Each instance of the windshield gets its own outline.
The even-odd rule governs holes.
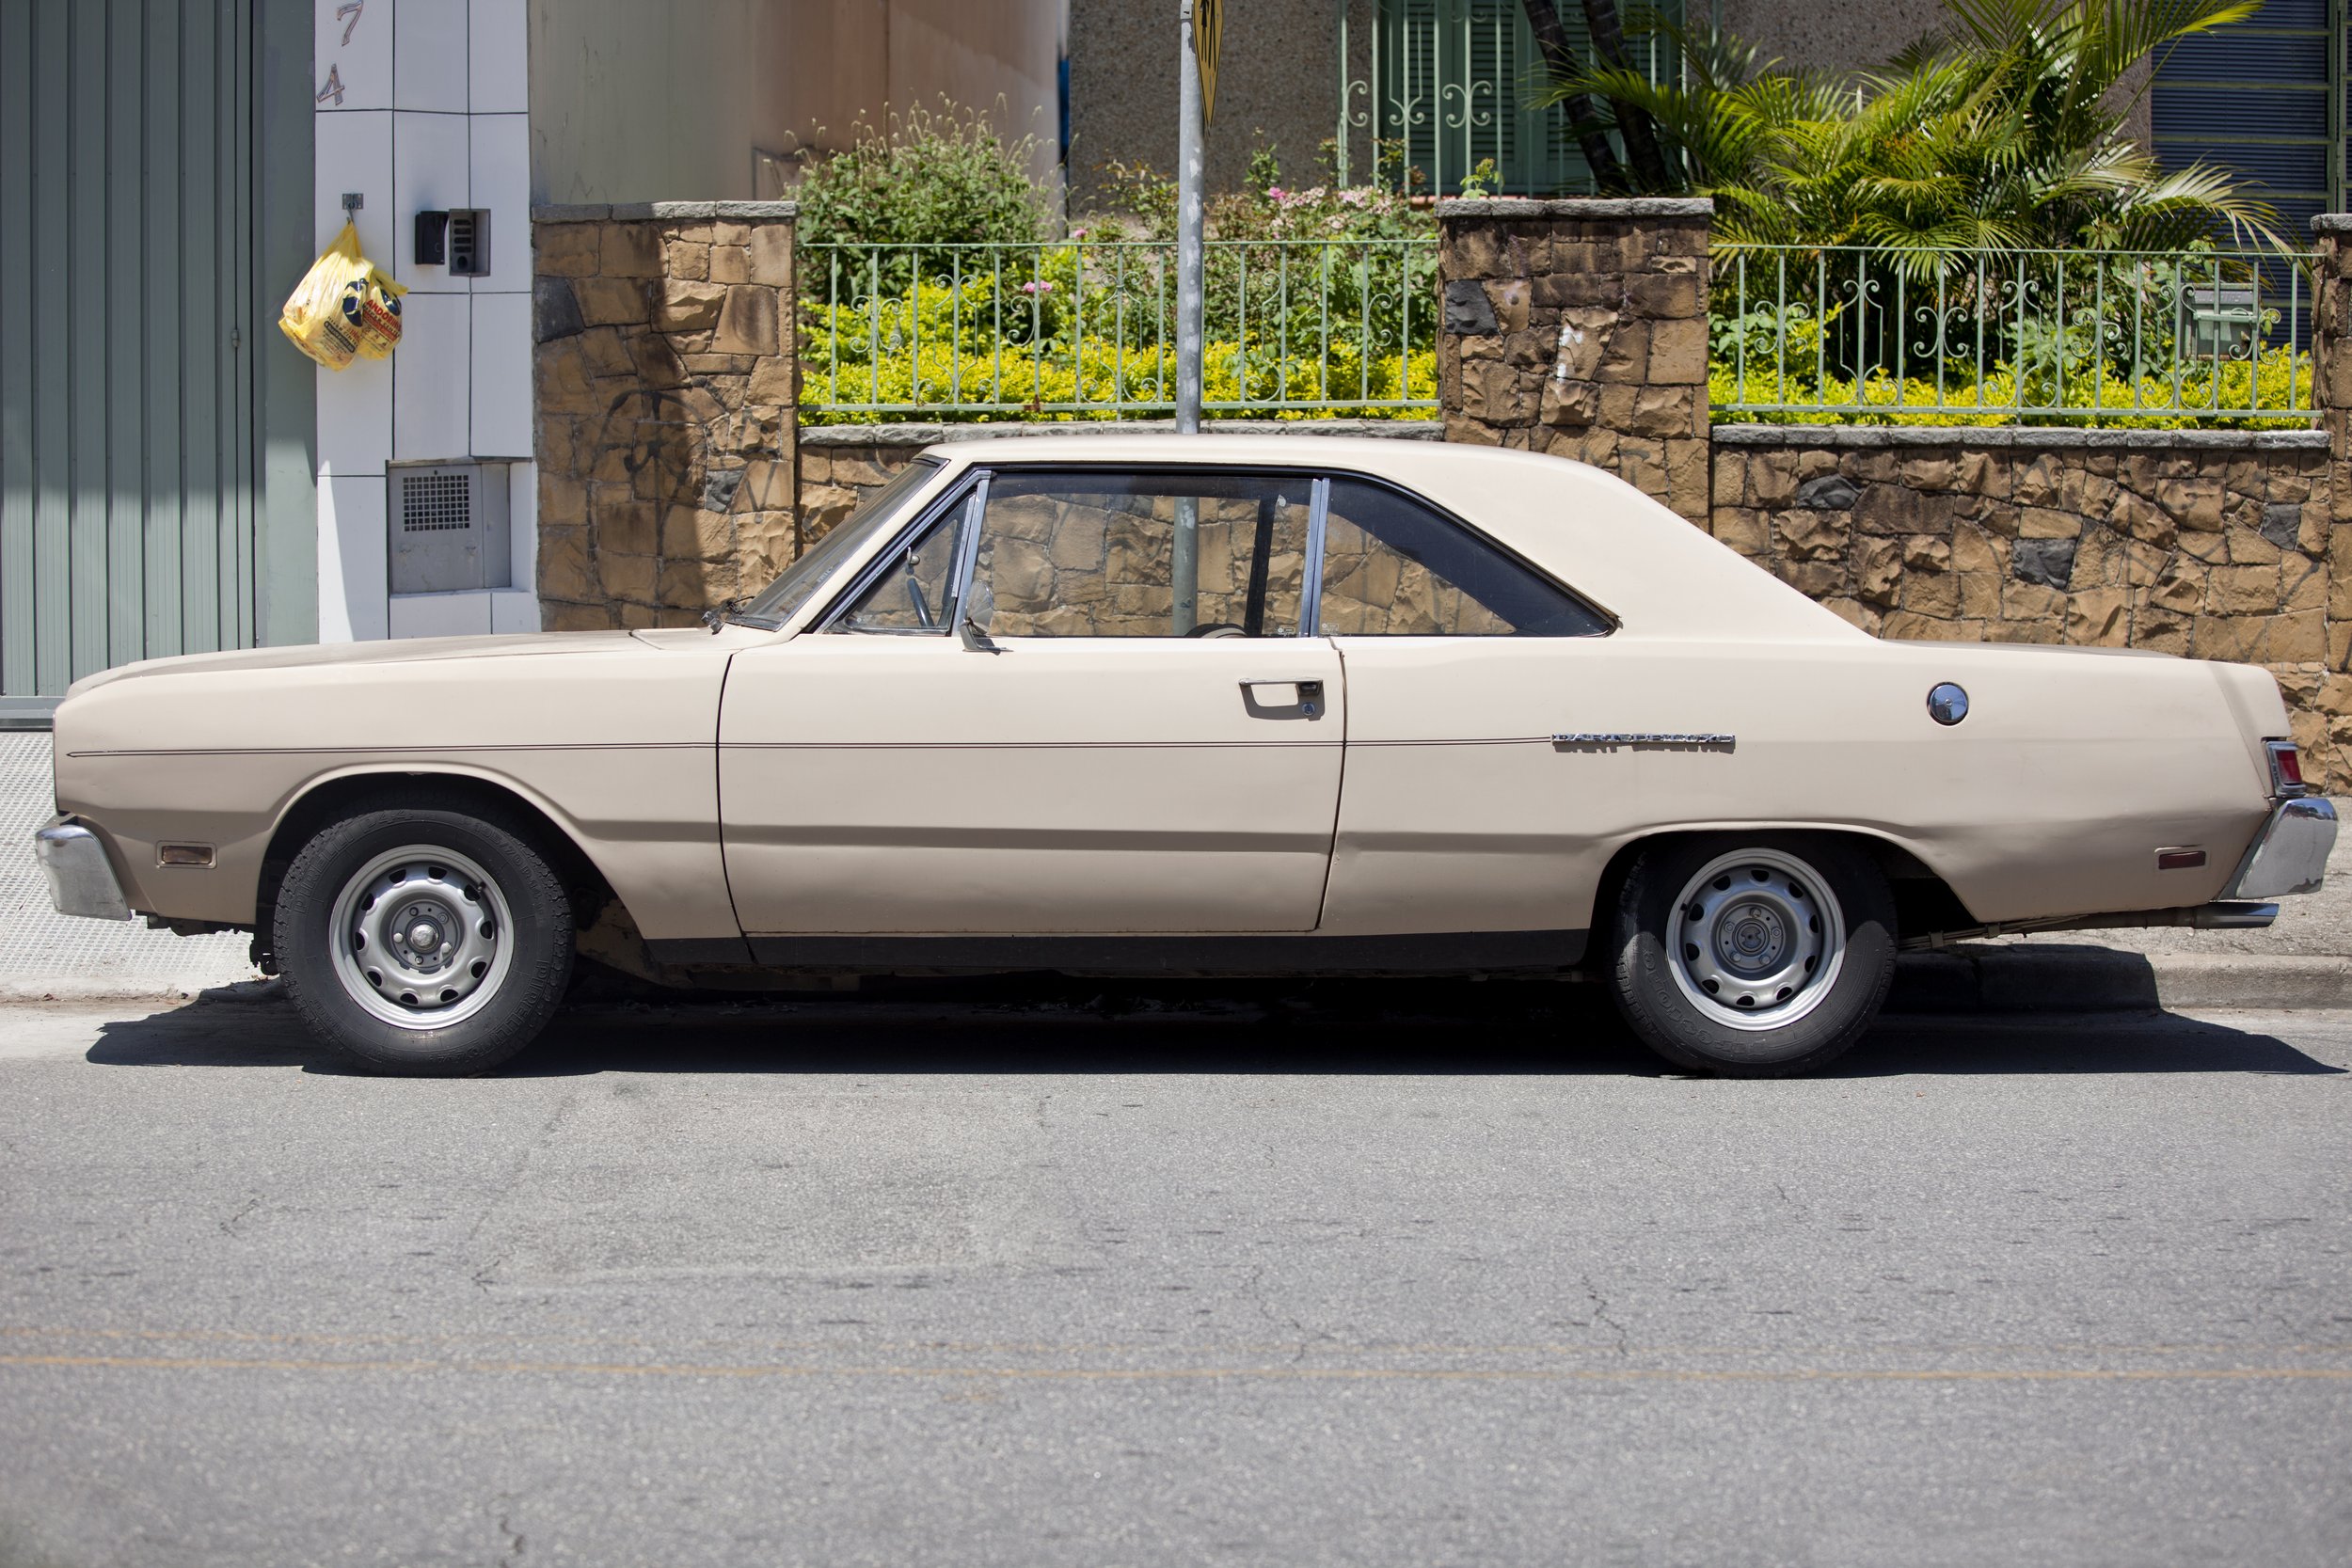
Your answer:
[[[902,519],[912,500],[944,466],[935,458],[917,458],[893,477],[865,504],[803,552],[732,619],[768,629],[779,627],[795,613],[833,577],[839,564],[872,538],[894,528]]]

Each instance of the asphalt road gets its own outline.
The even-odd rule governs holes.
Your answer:
[[[0,1010],[0,1564],[2343,1564],[2352,1546],[2352,1014],[1890,1021],[1831,1078],[1763,1085],[1668,1077],[1582,1001],[1497,987],[1371,993],[1315,1005],[1111,996],[1098,1006],[850,999],[780,1009],[612,1007],[572,1014],[509,1075],[454,1083],[348,1077],[277,1006]]]

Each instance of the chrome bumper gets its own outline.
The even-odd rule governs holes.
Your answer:
[[[35,854],[48,880],[55,909],[64,914],[119,921],[131,919],[132,913],[100,840],[90,830],[70,821],[59,821],[39,830],[35,836]]]
[[[2219,896],[2225,900],[2259,900],[2316,891],[2321,887],[2337,834],[2337,816],[2331,801],[2308,796],[2280,801],[2248,850],[2233,878]]]

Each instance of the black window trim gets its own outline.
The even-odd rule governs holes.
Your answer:
[[[895,567],[914,540],[943,519],[951,508],[961,509],[990,470],[976,467],[966,469],[907,523],[851,577],[850,580],[805,626],[803,635],[830,633],[842,629],[839,626],[869,588]],[[950,576],[949,599],[942,626],[933,629],[887,631],[882,628],[854,628],[859,635],[946,636],[953,631],[961,606],[961,594]],[[961,525],[960,519],[952,528],[960,550]]]
[[[1343,478],[1375,486],[1422,507],[1481,546],[1565,594],[1604,626],[1603,630],[1557,640],[1609,637],[1623,627],[1623,619],[1571,585],[1423,494],[1382,475],[1334,466],[1295,464],[1207,464],[1064,459],[1009,462],[970,467],[895,535],[805,626],[804,634],[832,632],[864,593],[897,562],[909,542],[940,520],[948,507],[963,508],[976,491],[997,474],[1110,473],[1147,477],[1209,474],[1231,477],[1296,476],[1313,482]],[[1296,637],[1322,637],[1320,612],[1324,550],[1311,550],[1302,564],[1302,601],[1317,606],[1316,629],[1302,626]],[[894,632],[889,635],[948,636],[960,623],[969,584],[961,571],[952,582],[944,626],[932,631]],[[964,554],[961,533],[967,526],[977,531],[984,518],[955,522],[959,561]]]

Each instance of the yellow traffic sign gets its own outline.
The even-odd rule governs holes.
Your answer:
[[[1204,125],[1214,119],[1219,46],[1221,40],[1223,0],[1193,0],[1194,40],[1201,88],[1202,121]]]

